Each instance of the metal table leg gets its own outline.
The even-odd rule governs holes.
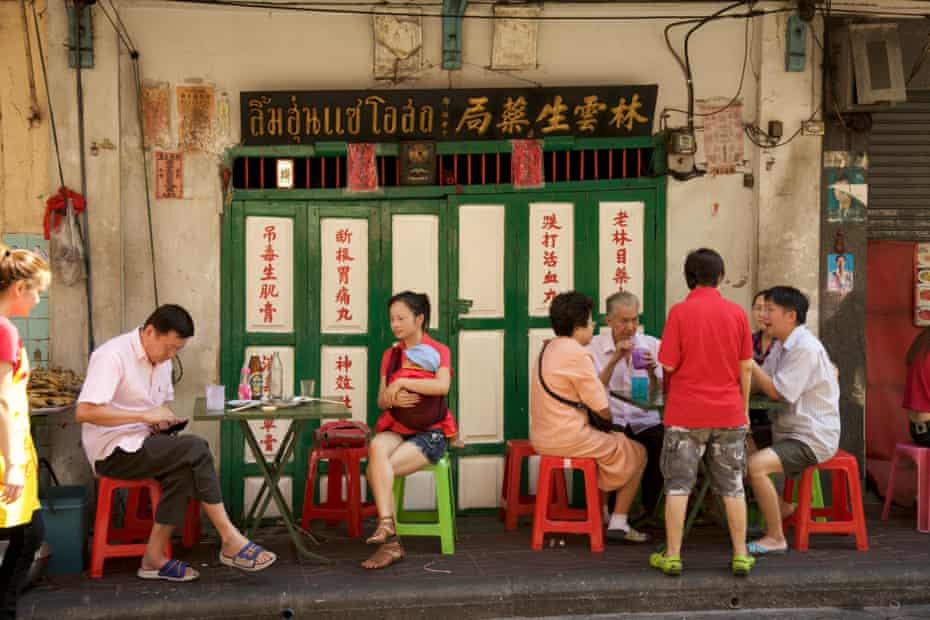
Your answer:
[[[241,420],[240,423],[247,443],[255,456],[256,462],[267,484],[269,494],[274,501],[285,524],[300,557],[311,559],[319,563],[326,564],[333,563],[329,559],[309,551],[301,535],[302,531],[294,522],[293,516],[286,502],[277,485],[277,481],[280,475],[280,466],[276,471],[272,471],[246,420]],[[302,425],[295,421],[290,430],[295,431],[299,430]],[[261,511],[254,516],[257,521],[263,516]],[[287,446],[282,446],[278,456],[283,450]],[[282,465],[287,460],[281,460]]]
[[[274,475],[275,485],[280,478],[283,468],[291,454],[296,437],[295,426],[298,422],[294,421],[288,428],[272,463],[268,465],[269,471]],[[246,528],[250,523],[249,538],[253,534],[266,510],[271,499],[271,495],[265,495],[269,490],[268,481],[263,481],[245,519]]]

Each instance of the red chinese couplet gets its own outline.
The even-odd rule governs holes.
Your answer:
[[[376,191],[378,186],[375,152],[375,145],[371,143],[348,143],[347,148],[347,190],[353,192]]]
[[[512,140],[511,174],[512,186],[517,187],[541,187],[544,183],[543,173],[542,142],[538,140]]]

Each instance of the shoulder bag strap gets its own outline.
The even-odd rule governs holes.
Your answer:
[[[543,343],[543,345],[539,355],[538,364],[538,374],[541,386],[543,387],[547,394],[559,402],[582,410],[587,410],[587,406],[580,402],[567,399],[553,392],[546,383],[543,377],[542,366],[544,352],[548,344],[548,341]]]

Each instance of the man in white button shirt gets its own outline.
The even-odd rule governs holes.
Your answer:
[[[606,301],[606,321],[610,331],[593,337],[587,348],[593,355],[597,372],[608,391],[612,390],[630,393],[632,377],[638,375],[649,378],[651,394],[660,384],[662,369],[656,363],[660,341],[654,337],[639,333],[640,302],[633,293],[622,291],[610,295]],[[661,496],[664,481],[660,469],[660,460],[664,431],[659,413],[655,410],[645,411],[613,397],[609,397],[609,403],[614,425],[645,447],[647,452],[647,462],[641,485],[641,499],[647,514],[651,514]],[[638,349],[642,355],[644,368],[635,369],[633,365],[633,349]]]
[[[176,305],[162,305],[148,318],[144,325],[104,343],[92,355],[76,410],[76,420],[82,423],[82,441],[88,459],[96,474],[121,479],[136,480],[154,478],[160,482],[162,494],[154,515],[154,523],[137,577],[173,581],[193,581],[199,574],[186,563],[164,557],[164,551],[174,529],[183,526],[187,504],[191,496],[198,500],[222,539],[220,562],[250,572],[268,568],[277,557],[247,540],[232,524],[223,506],[219,483],[208,443],[199,436],[165,434],[182,420],[165,404],[173,399],[171,360],[194,334],[193,320],[187,311]]]
[[[786,411],[771,412],[773,444],[757,452],[749,459],[748,466],[752,488],[766,522],[766,533],[764,537],[749,544],[748,549],[753,554],[785,552],[787,545],[781,521],[794,508],[781,500],[770,478],[770,474],[781,473],[793,478],[799,476],[806,468],[828,460],[837,452],[840,436],[839,389],[835,369],[823,345],[804,325],[809,305],[807,297],[796,288],[776,285],[766,293],[766,308],[764,322],[777,342],[763,366],[753,365],[753,386],[771,399],[787,401],[791,407]]]

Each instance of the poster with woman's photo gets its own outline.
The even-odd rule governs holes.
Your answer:
[[[854,259],[853,254],[849,253],[841,254],[836,254],[830,253],[827,258],[827,292],[837,294],[842,297],[852,291],[854,287]]]

